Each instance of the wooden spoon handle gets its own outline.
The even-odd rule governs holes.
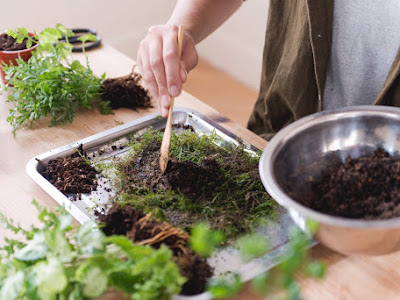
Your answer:
[[[172,115],[175,97],[170,97],[170,104],[169,108],[167,121],[162,142],[161,146],[160,155],[160,168],[162,172],[163,173],[164,173],[167,167],[169,156],[169,152],[171,139],[172,127]],[[182,49],[182,47],[184,35],[184,29],[183,25],[180,25],[178,31],[178,52],[179,58],[180,60]]]

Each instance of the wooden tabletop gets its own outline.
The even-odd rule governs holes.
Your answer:
[[[6,120],[9,110],[14,104],[6,102],[6,95],[1,95],[0,101],[0,211],[7,216],[27,227],[32,224],[37,224],[36,211],[31,204],[33,197],[42,205],[51,209],[59,204],[48,195],[26,174],[25,167],[29,159],[39,154],[116,126],[121,122],[127,122],[141,117],[150,113],[156,112],[156,108],[142,109],[136,112],[128,109],[115,110],[115,115],[100,115],[97,110],[77,112],[73,123],[56,127],[48,127],[48,120],[35,124],[32,129],[28,128],[20,128],[14,138],[10,124]],[[400,299],[400,253],[382,257],[345,257],[327,249],[321,246],[316,246],[313,250],[313,255],[328,262],[328,274],[322,282],[298,276],[302,287],[302,293],[305,299]],[[175,107],[187,107],[195,110],[207,116],[240,137],[261,149],[265,147],[266,141],[239,125],[225,117],[212,108],[184,91],[175,101]],[[133,60],[107,45],[104,45],[97,50],[89,51],[89,59],[95,74],[100,75],[105,72],[108,78],[129,74],[134,64]],[[235,299],[260,299],[246,291]],[[7,235],[4,230],[0,228],[0,239]],[[82,59],[82,55],[76,55],[77,59]],[[107,300],[111,297],[102,297]]]

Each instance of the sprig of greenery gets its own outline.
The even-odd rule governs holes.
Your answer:
[[[288,247],[284,254],[279,258],[280,262],[276,267],[255,277],[251,282],[252,289],[263,297],[280,295],[283,299],[289,299],[296,300],[301,299],[300,294],[300,287],[296,281],[295,274],[301,272],[308,276],[320,279],[324,277],[327,267],[325,263],[311,259],[309,252],[310,237],[298,228],[295,227],[290,230]],[[208,284],[207,290],[212,294],[214,299],[220,299],[233,296],[241,291],[243,284],[239,274],[231,274],[225,278],[222,277],[211,279]],[[255,234],[241,237],[237,242],[238,249],[241,256],[245,261],[261,257],[269,251],[268,242],[265,237]],[[313,229],[317,225],[313,222]]]
[[[39,39],[36,33],[35,33],[33,37],[29,35],[28,31],[27,29],[22,27],[23,28],[18,28],[14,30],[6,29],[5,32],[7,35],[12,37],[17,40],[15,41],[18,43],[22,43],[26,38],[26,45],[27,49],[31,48],[33,44],[35,44],[37,43]]]
[[[13,127],[14,134],[20,125],[29,122],[31,126],[36,121],[47,116],[51,117],[50,127],[73,121],[75,108],[91,109],[95,105],[99,105],[101,114],[108,114],[112,113],[107,101],[100,101],[102,85],[105,79],[105,73],[99,78],[94,75],[89,65],[86,56],[86,67],[77,60],[70,61],[69,57],[73,47],[67,39],[74,35],[72,31],[59,24],[54,28],[46,28],[39,35],[39,45],[33,53],[32,57],[26,62],[22,58],[17,59],[18,65],[2,66],[9,84],[4,88],[9,91],[8,100],[15,102],[15,107],[11,110],[7,120]],[[93,41],[93,35],[79,37],[83,44],[87,41]],[[11,34],[22,36],[26,30],[21,28]],[[67,40],[65,42],[58,41],[63,37]],[[14,87],[9,89],[10,85]]]
[[[42,229],[34,227],[29,230],[24,230],[2,215],[1,218],[7,228],[15,233],[19,232],[24,236],[25,242],[8,239],[0,250],[0,299],[90,299],[98,297],[110,289],[122,292],[132,299],[169,299],[180,291],[181,287],[185,280],[179,273],[178,269],[172,261],[172,253],[168,248],[163,246],[156,250],[148,246],[136,245],[124,236],[116,236],[106,237],[91,221],[77,228],[72,226],[72,218],[64,209],[57,209],[54,213],[46,210],[34,202],[39,211],[39,219],[43,225]]]

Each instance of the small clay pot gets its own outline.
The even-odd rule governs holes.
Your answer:
[[[29,60],[29,59],[32,55],[32,51],[37,48],[39,44],[37,43],[28,49],[12,51],[1,51],[0,49],[0,77],[3,84],[7,84],[7,80],[5,78],[5,74],[2,68],[3,62],[4,62],[8,65],[11,63],[15,65],[17,64],[16,60],[19,56],[20,57],[25,61]],[[32,38],[34,35],[33,33],[29,33],[29,34]],[[0,37],[5,35],[6,34],[4,33],[0,35],[0,36]]]

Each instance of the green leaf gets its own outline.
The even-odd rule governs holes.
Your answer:
[[[84,71],[85,69],[82,65],[78,60],[74,60],[70,66],[71,70],[76,71]]]
[[[314,262],[311,262],[307,265],[306,272],[307,275],[310,276],[320,279],[324,277],[326,273],[327,267],[326,263],[316,261],[312,261]]]
[[[45,257],[46,257],[48,246],[43,232],[40,232],[35,234],[32,240],[27,243],[27,245],[17,252],[14,256],[17,260],[26,261],[33,261],[41,259]]]
[[[49,259],[49,263],[43,262],[38,263],[35,267],[35,271],[38,279],[39,287],[41,289],[46,293],[50,294],[54,294],[62,292],[66,287],[68,283],[68,280],[64,271],[62,264],[58,261],[53,259]]]
[[[260,295],[265,295],[269,292],[271,291],[270,282],[269,283],[270,277],[270,276],[268,272],[263,272],[251,280],[251,284],[253,289]]]
[[[15,273],[6,278],[4,282],[2,284],[0,292],[0,299],[5,299],[10,300],[17,299],[19,296],[23,286],[24,282],[24,275],[23,271],[19,271]]]
[[[319,227],[319,223],[316,221],[311,219],[307,219],[306,222],[306,226],[307,230],[309,233],[309,234],[313,235],[317,232]]]
[[[194,225],[191,231],[190,245],[194,252],[204,257],[210,256],[214,249],[218,246],[223,242],[225,238],[223,233],[219,231],[211,230],[209,225],[202,223]]]
[[[238,244],[240,256],[245,260],[247,261],[260,257],[265,254],[270,250],[268,241],[266,237],[258,234],[253,234],[255,235],[247,235],[240,238],[237,243]]]
[[[211,279],[207,284],[207,291],[211,293],[214,300],[215,299],[221,299],[231,297],[237,294],[241,291],[243,287],[243,283],[239,275],[234,275],[233,278],[228,278],[230,279],[223,278]]]
[[[66,213],[58,216],[59,224],[59,229],[62,231],[66,230],[70,228],[71,228],[71,226],[73,219],[72,215]]]
[[[76,273],[77,279],[84,285],[83,289],[83,293],[85,296],[95,298],[100,296],[107,290],[108,284],[108,278],[106,274],[97,266],[88,265],[84,265],[79,268]]]
[[[82,42],[82,43],[86,43],[88,41],[94,42],[97,41],[97,37],[95,35],[91,34],[87,34],[83,35],[79,37],[78,36],[78,40]]]
[[[58,41],[62,36],[60,32],[55,28],[46,28],[39,35],[41,40],[43,44],[53,44],[58,42]]]
[[[71,245],[67,239],[64,235],[64,232],[57,230],[52,230],[54,231],[49,231],[45,233],[46,242],[50,252],[52,253],[52,256],[54,256],[61,260],[63,262],[71,262],[73,257],[71,246]]]
[[[76,235],[76,240],[80,250],[79,249],[80,253],[85,254],[92,254],[104,251],[105,245],[104,235],[99,229],[95,228],[95,225],[93,221],[90,221],[81,226]]]

